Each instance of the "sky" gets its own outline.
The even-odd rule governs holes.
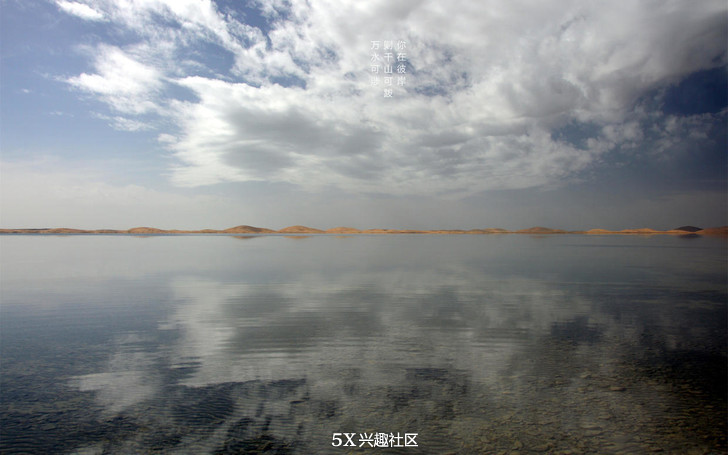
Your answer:
[[[225,228],[243,224],[279,229],[296,223],[324,229],[332,227],[442,229],[551,227],[569,229],[672,228],[687,224],[702,227],[728,225],[727,111],[728,107],[728,4],[724,0],[676,1],[634,0],[629,2],[568,0],[489,1],[453,0],[352,1],[344,0],[0,0],[0,227],[129,228],[139,226],[186,229]]]

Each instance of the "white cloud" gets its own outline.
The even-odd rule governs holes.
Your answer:
[[[59,8],[65,12],[76,16],[86,20],[99,21],[104,19],[104,15],[88,5],[83,3],[61,0],[57,0],[56,3]]]
[[[640,129],[646,114],[633,109],[641,97],[697,71],[726,64],[726,3],[706,0],[699,8],[680,2],[558,2],[558,8],[547,2],[442,2],[421,0],[406,2],[268,2],[258,5],[270,22],[268,33],[220,12],[213,2],[125,1],[98,0],[89,4],[119,25],[137,34],[140,42],[125,48],[100,45],[94,73],[69,78],[68,83],[94,94],[124,115],[157,112],[175,123],[175,141],[167,141],[177,160],[170,178],[179,186],[201,186],[233,181],[262,181],[290,183],[309,189],[336,187],[351,191],[402,194],[467,194],[488,189],[533,187],[562,181],[590,168],[612,149],[623,145],[634,149],[649,136]],[[394,87],[394,99],[382,98],[382,77],[378,88],[370,87],[370,40],[407,40],[408,73],[405,87]],[[580,147],[551,134],[569,123],[592,124],[597,132]],[[213,66],[199,46],[213,46],[228,58],[227,67]],[[167,98],[165,88],[190,90],[197,99],[181,101]]]
[[[122,131],[134,132],[137,131],[146,131],[154,128],[149,123],[124,117],[120,116],[113,116],[99,115],[99,118],[106,120],[111,127],[117,130]]]
[[[175,143],[176,142],[176,138],[172,135],[164,133],[161,133],[157,138],[158,142],[162,143],[171,144]]]
[[[105,45],[100,45],[93,50],[95,57],[94,65],[97,73],[91,74],[84,73],[66,80],[70,85],[82,90],[96,95],[118,112],[133,114],[142,114],[158,110],[155,100],[155,93],[162,88],[162,74],[152,66],[141,62],[131,54],[117,47]]]

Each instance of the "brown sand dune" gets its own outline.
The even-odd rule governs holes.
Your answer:
[[[591,229],[585,232],[586,234],[591,235],[599,235],[614,234],[618,232],[604,229],[600,229],[596,228],[597,229]]]
[[[325,232],[328,234],[354,234],[361,233],[362,231],[358,229],[349,227],[334,227],[336,228],[327,229]]]
[[[626,229],[619,231],[618,232],[618,233],[627,234],[640,234],[644,235],[655,234],[659,234],[663,232],[648,228],[639,228],[635,229]]]
[[[314,234],[319,234],[326,233],[322,230],[300,225],[296,225],[294,226],[290,226],[277,231],[279,233],[293,233]]]
[[[90,231],[78,229],[66,228],[55,228],[47,230],[47,233],[56,234],[74,234],[89,233]]]
[[[728,226],[724,226],[720,227],[710,228],[705,229],[695,232],[696,234],[712,236],[728,237]]]
[[[149,235],[170,234],[272,234],[276,233],[293,234],[439,234],[453,235],[458,234],[507,234],[512,233],[537,235],[548,234],[627,235],[653,235],[660,234],[679,235],[683,236],[687,234],[728,237],[728,226],[701,229],[693,226],[683,226],[679,228],[663,231],[648,228],[626,229],[618,231],[596,228],[585,231],[569,231],[538,226],[516,231],[510,231],[499,228],[484,228],[467,230],[457,229],[439,229],[427,230],[374,228],[362,230],[350,227],[339,227],[331,228],[325,231],[300,225],[290,226],[278,231],[246,225],[241,225],[222,230],[211,229],[195,230],[166,230],[149,227],[137,227],[126,230],[103,229],[89,230],[66,228],[36,228],[0,229],[0,234],[145,234]]]
[[[5,234],[46,234],[51,233],[52,228],[16,228],[14,229],[0,229],[0,233]],[[65,229],[63,228],[56,228],[56,230],[61,229]],[[77,231],[83,231],[81,230],[74,230]]]
[[[134,227],[125,232],[132,234],[160,234],[169,233],[169,231],[163,230],[157,228],[147,227]]]
[[[560,234],[567,233],[567,231],[558,229],[554,229],[543,227],[537,226],[526,229],[515,231],[515,233],[522,234]]]
[[[475,229],[468,231],[474,234],[505,234],[510,233],[512,232],[505,229],[499,228],[485,228],[483,229]]]
[[[226,229],[221,232],[225,233],[246,234],[258,234],[271,233],[275,233],[276,231],[270,229],[251,226],[245,225],[241,225]]]
[[[418,230],[402,229],[387,229],[376,228],[372,229],[367,229],[360,232],[367,234],[422,234],[431,233],[431,231]]]
[[[361,231],[361,233],[368,234],[384,234],[393,233],[391,232],[395,230],[388,229],[373,228],[367,229]]]
[[[656,235],[660,234],[681,235],[691,234],[692,232],[687,230],[675,229],[664,231],[656,230],[648,228],[640,228],[636,229],[626,229],[617,231],[602,229],[591,229],[583,233],[590,235],[608,235],[612,234],[631,235]],[[573,233],[580,233],[577,231],[573,231]]]

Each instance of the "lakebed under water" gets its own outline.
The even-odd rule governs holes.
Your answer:
[[[727,242],[723,239],[664,236],[390,235],[318,236],[130,235],[0,235],[0,453],[338,453],[726,453]],[[387,434],[385,447],[371,447],[378,434]]]

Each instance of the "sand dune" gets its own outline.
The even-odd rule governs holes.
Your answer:
[[[363,232],[360,230],[355,228],[347,227],[337,227],[335,228],[327,229],[325,232],[329,234],[357,234]]]
[[[325,231],[300,225],[293,225],[295,226],[290,226],[279,230],[278,233],[294,233],[315,234],[320,234],[325,233]]]
[[[724,226],[720,227],[710,228],[699,230],[694,234],[713,236],[728,237],[728,226]]]
[[[286,234],[450,234],[454,235],[477,234],[527,234],[531,235],[562,234],[609,235],[698,235],[728,237],[728,226],[716,227],[703,229],[692,226],[683,226],[679,228],[662,231],[649,228],[637,228],[618,230],[619,231],[596,228],[585,231],[569,231],[538,226],[514,231],[498,228],[481,228],[466,230],[461,229],[427,230],[371,228],[363,230],[351,227],[339,227],[331,228],[326,231],[301,225],[290,226],[277,231],[269,229],[245,225],[241,225],[221,230],[213,229],[191,230],[166,230],[150,227],[136,227],[126,230],[103,229],[89,230],[66,228],[36,228],[0,229],[0,234],[53,234],[57,235],[88,234],[141,234],[150,235],[173,234],[242,234],[257,235],[281,233]]]
[[[275,231],[270,229],[264,228],[255,227],[246,225],[241,225],[226,229],[221,232],[225,233],[248,234],[275,233]]]
[[[130,234],[157,234],[168,233],[168,231],[150,227],[134,227],[136,228],[132,228],[127,231]]]
[[[638,234],[647,235],[659,233],[662,232],[653,229],[647,228],[640,228],[636,229],[626,229],[618,232],[620,232],[624,234]]]
[[[53,228],[55,229],[50,229],[49,228],[48,233],[57,234],[74,234],[81,233],[85,232],[83,230],[67,228]]]
[[[543,227],[537,226],[526,229],[515,231],[515,233],[522,234],[562,234],[567,233],[567,231],[558,229],[554,229]]]
[[[617,232],[608,230],[595,228],[596,229],[591,229],[585,232],[586,234],[593,235],[599,235],[614,234]]]
[[[486,228],[484,229],[472,229],[468,231],[468,233],[477,234],[502,234],[511,233],[508,230],[500,228]]]

